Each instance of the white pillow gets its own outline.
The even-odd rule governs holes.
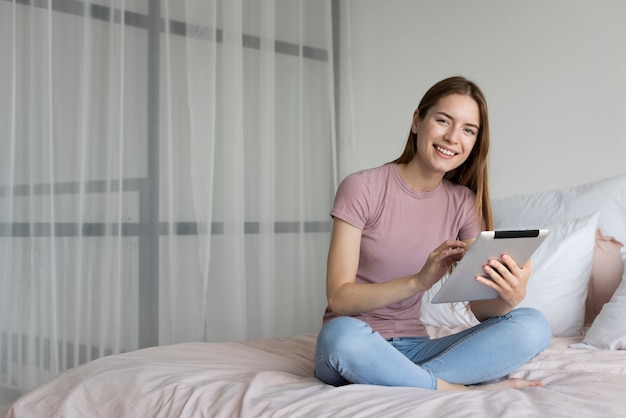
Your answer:
[[[605,304],[587,332],[582,343],[569,345],[573,348],[601,349],[610,350],[626,350],[626,328],[624,325],[624,318],[626,318],[626,268],[620,284],[609,302]]]
[[[541,311],[546,317],[551,327],[553,336],[576,336],[582,334],[585,314],[585,303],[592,266],[597,224],[600,213],[595,213],[589,216],[571,220],[552,226],[547,226],[550,230],[550,234],[532,257],[533,271],[528,284],[526,298],[517,306],[522,307],[532,307]],[[517,225],[525,228],[530,226]]]
[[[431,303],[431,300],[441,287],[443,282],[447,279],[447,274],[443,279],[438,282],[424,294],[422,301],[421,312],[421,320],[425,325],[435,327],[444,327],[452,329],[466,329],[479,323],[479,322],[465,303],[461,302],[451,303]]]
[[[579,218],[597,212],[601,213],[597,226],[607,235],[613,236],[619,241],[626,243],[626,178],[626,174],[617,176],[570,188],[523,195],[493,200],[492,204],[496,229],[503,225],[511,225],[515,224],[528,225],[538,224],[545,225],[554,224],[569,219]]]
[[[597,221],[600,214],[596,213],[589,216],[564,222],[556,225],[512,225],[497,229],[519,229],[533,227],[546,227],[550,229],[550,234],[532,257],[533,270],[524,301],[519,306],[533,307],[543,312],[551,326],[554,336],[566,336],[581,335],[583,326],[585,301],[592,263]],[[429,301],[441,286],[439,282],[425,294],[422,301],[421,318],[425,325],[436,327],[443,326],[450,328],[467,328],[478,323],[474,315],[466,310],[464,303],[448,304],[434,304]]]

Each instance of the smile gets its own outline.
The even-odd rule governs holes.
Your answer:
[[[439,146],[435,146],[436,150],[443,154],[447,156],[453,156],[457,154],[454,152]]]

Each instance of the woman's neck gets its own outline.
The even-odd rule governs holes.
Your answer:
[[[401,176],[408,186],[417,191],[424,192],[429,192],[437,188],[443,179],[443,175],[439,173],[434,173],[426,174],[415,160],[414,160],[406,164],[398,164],[398,169]]]

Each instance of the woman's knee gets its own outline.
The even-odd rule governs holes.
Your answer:
[[[336,342],[344,339],[350,341],[362,334],[371,334],[372,330],[368,323],[352,317],[342,316],[333,319],[323,326],[319,334],[318,339],[321,338]]]
[[[536,349],[540,352],[544,350],[548,347],[552,335],[551,328],[547,320],[541,311],[533,308],[519,308],[514,310],[510,313],[511,317],[516,320],[516,322],[520,328],[519,331],[519,335],[529,344],[529,348],[532,347]]]
[[[316,351],[330,352],[341,352],[350,351],[361,344],[358,343],[372,334],[371,327],[366,322],[350,317],[338,317],[333,319],[323,326],[318,336]]]

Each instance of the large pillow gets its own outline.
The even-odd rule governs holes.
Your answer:
[[[550,229],[550,234],[532,257],[533,265],[533,272],[529,281],[526,297],[520,306],[532,306],[542,311],[549,322],[555,336],[581,335],[583,324],[585,300],[592,264],[596,227],[599,214],[595,213],[589,216],[552,225],[541,224],[533,226],[527,225],[511,225],[503,229],[517,229],[531,227],[546,227]],[[478,322],[472,313],[467,311],[463,303],[449,304],[434,304],[429,301],[439,288],[436,284],[424,297],[422,303],[422,321],[427,325],[435,327],[440,326],[451,328],[466,328]]]
[[[540,224],[544,225],[553,224],[569,219],[579,218],[597,212],[601,213],[597,226],[606,234],[615,237],[618,241],[626,242],[626,191],[626,174],[613,177],[566,189],[549,191],[493,200],[492,204],[496,229],[503,225],[521,224],[525,225]]]
[[[554,336],[575,336],[582,335],[584,322],[586,297],[592,267],[595,244],[595,237],[599,212],[582,218],[574,219],[555,225],[539,225],[535,227],[546,227],[550,228],[550,233],[532,258],[533,272],[528,284],[526,297],[518,307],[532,307],[541,311],[546,317],[550,325]],[[516,225],[525,228],[532,226]]]
[[[626,350],[626,328],[625,324],[626,312],[626,270],[622,277],[621,282],[609,302],[604,305],[601,311],[592,324],[581,343],[571,345],[572,348],[589,348],[613,350]]]

